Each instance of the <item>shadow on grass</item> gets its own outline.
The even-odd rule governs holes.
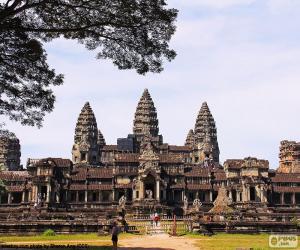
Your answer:
[[[75,246],[70,245],[68,246],[60,247],[48,245],[47,246],[43,245],[39,246],[35,245],[34,247],[30,246],[23,246],[13,247],[10,245],[1,245],[0,243],[0,249],[3,250],[20,250],[37,249],[41,249],[60,250],[81,250],[79,249],[86,250],[112,250],[112,247],[110,246],[86,246],[88,247],[82,246],[84,247],[73,245]],[[173,248],[169,248],[145,247],[118,247],[118,250],[174,250]]]
[[[71,246],[58,247],[49,245],[45,246],[33,246],[35,247],[29,246],[25,246],[13,247],[10,245],[1,245],[0,243],[0,249],[3,250],[14,250],[41,249],[61,250],[71,249],[72,250],[81,250],[79,249],[86,250],[112,250],[112,247],[108,246],[87,246],[89,247],[82,246],[84,247],[78,246]],[[174,250],[173,248],[169,248],[151,247],[118,247],[118,250]]]

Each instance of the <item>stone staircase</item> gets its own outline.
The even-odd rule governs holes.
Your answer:
[[[153,225],[147,227],[146,229],[146,233],[151,235],[156,234],[164,234],[166,233],[161,226],[160,222],[158,222],[157,225],[153,224]]]

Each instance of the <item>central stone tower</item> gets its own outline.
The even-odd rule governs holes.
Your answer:
[[[145,89],[139,101],[136,109],[135,116],[133,124],[133,132],[139,145],[141,144],[145,135],[150,135],[151,137],[151,141],[152,141],[154,145],[159,146],[158,145],[162,144],[162,137],[159,133],[158,121],[156,109],[154,105],[153,101],[149,93],[148,89]]]

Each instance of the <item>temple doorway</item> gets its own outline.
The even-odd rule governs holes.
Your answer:
[[[155,186],[156,182],[155,177],[149,174],[149,176],[148,174],[144,181],[144,188],[145,186],[144,193],[145,191],[144,196],[144,197],[150,199],[154,199],[156,197],[156,193]]]

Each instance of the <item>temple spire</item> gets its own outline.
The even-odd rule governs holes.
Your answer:
[[[193,129],[190,129],[186,138],[185,145],[185,146],[194,147],[195,141],[194,137],[194,133]]]
[[[99,157],[98,134],[97,124],[95,116],[93,111],[90,106],[89,102],[86,102],[82,109],[80,113],[77,121],[75,130],[74,143],[72,151],[72,157],[74,163],[78,163],[97,164]]]
[[[206,102],[205,101],[202,105],[197,117],[194,132],[195,143],[202,152],[202,156],[200,157],[203,160],[208,157],[214,161],[217,162],[219,161],[219,150],[217,138],[217,132],[216,125],[214,119]]]
[[[104,137],[100,130],[98,130],[98,138],[97,142],[100,147],[102,147],[106,145],[106,142]]]
[[[145,89],[139,101],[136,109],[134,121],[133,132],[136,135],[143,135],[149,133],[150,133],[150,135],[154,137],[158,136],[159,131],[158,124],[157,113],[152,99],[149,93],[148,89]]]

